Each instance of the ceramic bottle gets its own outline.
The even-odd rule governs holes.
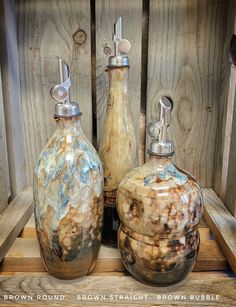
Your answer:
[[[65,279],[77,278],[86,275],[93,269],[98,253],[100,245],[103,214],[103,171],[101,162],[95,150],[86,137],[81,127],[80,119],[82,114],[77,103],[71,102],[69,92],[71,81],[68,67],[64,61],[58,58],[61,84],[53,86],[51,94],[58,102],[55,107],[56,131],[42,151],[36,163],[34,171],[34,195],[36,228],[41,254],[48,272],[58,278]]]
[[[129,272],[141,282],[157,286],[168,286],[182,281],[192,269],[196,261],[200,242],[197,226],[201,219],[203,206],[201,190],[195,178],[188,173],[176,167],[172,161],[174,150],[173,143],[167,139],[167,128],[169,124],[172,105],[169,99],[162,96],[159,102],[160,112],[160,121],[155,124],[151,123],[148,127],[148,132],[153,139],[148,151],[150,158],[143,166],[133,169],[121,181],[117,194],[117,203],[118,211],[121,222],[118,235],[118,244],[122,259]]]
[[[121,180],[126,173],[137,165],[136,138],[129,107],[128,94],[128,82],[129,60],[126,54],[130,49],[130,45],[129,41],[123,38],[123,20],[121,16],[114,26],[114,33],[113,38],[115,45],[115,55],[110,57],[107,70],[109,77],[109,94],[107,106],[107,112],[104,126],[99,146],[99,154],[101,158],[104,170],[104,196],[105,200],[104,211],[104,224],[102,238],[102,242],[107,245],[116,247],[117,243],[117,233],[119,224],[119,220],[116,207],[116,194],[118,186]]]

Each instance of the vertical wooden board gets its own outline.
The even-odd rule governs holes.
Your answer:
[[[139,144],[140,116],[141,83],[141,51],[142,29],[142,0],[132,0],[128,1],[116,0],[111,1],[107,0],[98,0],[95,2],[96,6],[96,85],[97,107],[97,125],[98,141],[99,141],[104,123],[106,112],[108,93],[109,87],[107,74],[105,71],[108,64],[109,56],[114,55],[114,44],[112,40],[113,25],[117,20],[119,16],[124,16],[124,37],[130,41],[132,46],[129,56],[130,63],[129,82],[129,100],[131,108],[132,116],[135,128],[137,144]]]
[[[176,150],[175,161],[178,166],[185,169],[196,176],[202,186],[210,187],[212,183],[215,139],[216,133],[216,123],[220,90],[220,73],[223,42],[225,31],[226,1],[210,0],[197,1],[193,0],[150,0],[150,7],[148,73],[147,114],[147,122],[157,119],[157,103],[160,95],[170,95],[174,102],[174,108],[172,112],[172,121],[169,135],[174,141]]]
[[[224,200],[226,205],[234,217],[236,217],[236,185],[235,181],[236,177],[236,68],[232,68],[229,92],[229,99],[232,105],[230,109],[230,113],[226,117],[232,116],[229,143],[228,164],[226,177],[226,181],[224,195]]]
[[[87,136],[91,141],[92,137],[92,113],[91,90],[91,47],[90,24],[90,2],[85,0],[52,1],[40,0],[18,0],[17,5],[18,27],[18,37],[20,64],[22,109],[24,126],[24,139],[26,151],[26,160],[27,184],[31,184],[34,163],[38,155],[52,134],[55,127],[53,118],[55,102],[50,98],[49,91],[53,84],[59,82],[59,77],[57,61],[57,56],[62,57],[70,66],[73,83],[72,94],[72,100],[79,102],[81,111],[83,112],[82,121],[82,125]]]
[[[1,70],[0,73],[0,213],[2,212],[4,208],[8,205],[8,199],[10,195],[10,184],[9,173],[8,160],[7,147],[6,140],[5,119],[3,101],[2,91],[2,87]]]
[[[226,186],[228,165],[229,153],[230,141],[231,137],[232,119],[232,110],[234,102],[234,98],[232,95],[232,89],[235,85],[235,81],[234,79],[236,73],[233,68],[230,68],[229,59],[229,51],[230,43],[233,32],[236,34],[236,24],[235,20],[236,8],[236,2],[233,0],[227,0],[227,25],[225,29],[223,56],[222,54],[221,74],[220,91],[218,111],[217,124],[217,131],[215,147],[214,166],[213,187],[215,192],[220,196],[223,201],[225,200],[225,192]]]
[[[7,142],[10,179],[11,191],[13,198],[25,185],[25,155],[23,141],[23,132],[21,111],[20,104],[20,92],[19,69],[17,38],[17,28],[15,12],[15,0],[5,0],[0,2],[0,55],[2,79],[3,99],[5,115]]]

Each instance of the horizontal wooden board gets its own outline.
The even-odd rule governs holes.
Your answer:
[[[14,244],[5,257],[1,267],[1,272],[22,272],[26,271],[35,272],[42,272],[46,270],[41,259],[40,255],[38,242],[35,236],[31,237],[17,238]],[[208,228],[199,228],[201,240],[200,248],[197,262],[194,268],[194,271],[198,271],[223,270],[227,268],[227,262],[215,240],[212,239]],[[102,246],[100,250],[99,256],[95,267],[94,272],[115,272],[124,271],[125,269],[117,249],[110,248]]]
[[[212,189],[205,189],[204,198],[205,202],[204,211],[204,217],[211,230],[215,236],[217,241],[221,247],[223,252],[231,267],[236,275],[236,220],[231,214],[221,200],[220,200]]]
[[[33,209],[32,192],[32,188],[24,188],[15,198],[2,213],[0,216],[0,261],[1,261],[17,237],[20,232],[27,222],[29,218],[32,214]]]
[[[208,273],[191,273],[188,279],[176,286],[165,288],[158,288],[145,285],[128,276],[88,276],[71,282],[58,280],[50,276],[43,274],[19,274],[15,276],[0,275],[0,306],[16,306],[22,305],[33,306],[49,304],[48,300],[37,299],[37,295],[41,296],[46,295],[64,295],[64,300],[58,300],[50,301],[50,306],[116,306],[123,307],[136,305],[141,306],[185,306],[235,306],[236,294],[236,280],[226,273],[206,272]],[[24,300],[17,300],[18,295],[32,295],[32,299]],[[205,296],[208,295],[208,300]],[[14,296],[9,298],[10,295]]]

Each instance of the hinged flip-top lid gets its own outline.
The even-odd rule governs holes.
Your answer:
[[[117,21],[114,25],[113,39],[114,43],[114,51],[115,55],[110,57],[109,58],[109,66],[114,67],[130,66],[129,65],[129,60],[127,56],[125,55],[130,52],[131,46],[130,42],[126,39],[123,38],[123,17],[119,17]]]
[[[71,102],[70,95],[70,88],[72,84],[70,76],[69,68],[65,61],[59,57],[58,58],[59,72],[60,80],[60,84],[54,85],[51,89],[50,93],[53,99],[59,102],[55,106],[55,118],[65,118],[78,116],[82,115],[82,114],[79,109],[79,105],[75,102]]]
[[[159,100],[159,115],[160,113],[159,121],[154,123],[152,122],[148,125],[147,129],[148,133],[152,139],[148,152],[150,154],[164,156],[170,156],[174,154],[174,145],[172,141],[168,139],[167,138],[167,131],[168,127],[170,124],[170,114],[172,110],[172,101],[165,96],[162,96]]]

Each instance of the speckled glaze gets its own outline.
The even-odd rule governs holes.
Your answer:
[[[141,167],[135,168],[124,177],[119,186],[117,197],[117,206],[121,224],[118,235],[118,244],[122,259],[130,273],[139,280],[145,283],[158,286],[168,286],[182,281],[189,273],[192,269],[196,261],[200,241],[197,226],[202,216],[203,207],[201,190],[195,179],[187,173],[175,167],[170,158],[166,157],[151,156],[150,160]]]
[[[96,151],[87,139],[82,130],[80,124],[80,117],[64,119],[57,120],[57,129],[50,140],[41,153],[36,163],[34,174],[34,195],[36,228],[42,256],[46,267],[50,274],[58,278],[67,279],[77,278],[86,275],[93,269],[98,253],[100,245],[103,214],[103,172],[101,163]]]
[[[106,118],[102,135],[99,148],[99,154],[101,158],[104,170],[104,191],[105,201],[104,218],[103,239],[103,243],[112,246],[116,246],[118,225],[119,221],[116,206],[116,193],[119,184],[124,175],[130,170],[137,166],[137,159],[136,140],[135,133],[129,108],[128,97],[128,67],[108,67],[108,71],[110,84]]]

